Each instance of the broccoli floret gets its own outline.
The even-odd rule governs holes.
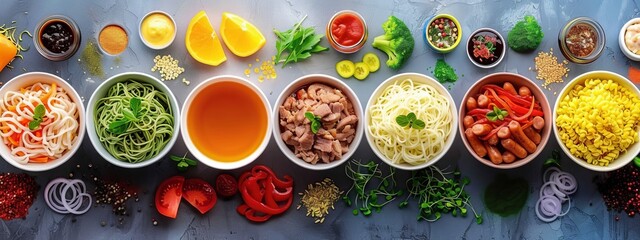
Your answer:
[[[408,27],[401,20],[394,16],[390,16],[382,25],[385,34],[380,36],[375,37],[372,46],[386,53],[389,59],[386,61],[386,65],[394,70],[398,70],[411,55],[414,48],[414,39]]]
[[[441,83],[452,82],[452,83],[457,81],[458,77],[454,69],[443,60],[445,59],[438,59],[436,63],[435,68],[433,72],[436,79]]]
[[[510,48],[517,52],[529,52],[535,50],[540,44],[544,36],[544,34],[540,26],[534,17],[530,15],[524,16],[524,20],[518,21],[516,24],[508,34],[508,44]]]

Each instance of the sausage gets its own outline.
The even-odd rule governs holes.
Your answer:
[[[513,139],[525,149],[528,153],[532,153],[536,151],[537,145],[526,136],[523,131],[520,125],[517,121],[513,120],[508,125],[509,130],[511,131],[511,135]]]
[[[517,95],[517,93],[514,86],[509,82],[505,82],[503,85],[503,89],[510,93],[514,95]]]
[[[514,140],[509,138],[510,139],[505,139],[501,140],[501,145],[507,150],[512,153],[519,158],[523,158],[527,156],[527,151],[515,141]]]
[[[469,143],[474,151],[479,157],[483,157],[487,155],[487,150],[480,141],[470,128],[469,128],[465,130],[465,135]]]
[[[472,126],[472,131],[476,136],[483,136],[491,132],[492,128],[492,126],[488,124],[477,124]]]
[[[498,138],[497,134],[493,134],[488,140],[489,145],[495,146],[499,142],[499,138]]]
[[[477,101],[477,106],[481,108],[487,108],[489,103],[489,101],[488,97],[484,95],[479,95]]]
[[[466,105],[466,110],[469,111],[477,108],[477,102],[475,98],[471,97],[470,96],[467,100]]]
[[[503,162],[508,164],[514,162],[516,160],[516,156],[514,154],[509,151],[504,151],[506,152],[502,153],[502,158]]]
[[[530,126],[529,128],[523,129],[523,131],[527,137],[537,145],[539,145],[541,141],[541,135],[532,128]]]
[[[540,117],[541,116],[537,116],[532,119],[533,124],[532,122],[533,129],[534,128],[539,131],[543,129],[545,124],[544,118]]]
[[[502,139],[510,138],[511,137],[511,133],[508,127],[502,127],[498,130],[497,135],[498,137]]]
[[[497,165],[502,163],[503,162],[503,158],[502,155],[498,149],[494,146],[492,146],[487,143],[483,144],[485,145],[486,149],[488,149],[488,154],[490,159],[493,163]]]
[[[521,86],[518,91],[518,94],[521,96],[531,96],[531,92],[529,88],[525,86]]]
[[[475,122],[472,116],[465,116],[463,119],[463,124],[466,130],[466,128],[468,128],[472,127],[473,123]]]

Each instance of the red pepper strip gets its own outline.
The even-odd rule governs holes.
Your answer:
[[[245,204],[240,204],[242,205],[239,205],[236,209],[237,212],[241,215],[245,216],[248,210],[249,212],[250,208]]]
[[[522,125],[522,128],[523,130],[531,126],[532,126],[533,122],[534,121],[530,121],[526,123],[527,124]]]
[[[244,184],[240,186],[248,191],[251,197],[257,201],[262,201],[264,195],[260,186],[257,181],[258,181],[258,179],[254,177],[250,177],[242,183]]]
[[[290,176],[286,175],[284,176],[284,180],[280,180],[270,168],[263,165],[256,165],[253,169],[252,167],[252,171],[255,175],[258,172],[262,171],[274,177],[273,181],[276,187],[283,188],[292,187],[293,185],[293,180]]]
[[[498,103],[508,112],[508,116],[512,116],[513,118],[513,112],[510,107],[509,107],[507,103],[505,103],[502,99],[497,96],[496,92],[492,89],[488,89],[489,91]]]
[[[252,209],[250,209],[246,212],[245,217],[249,220],[255,222],[264,222],[270,219],[270,218],[272,215],[267,214],[257,215],[255,214],[260,212],[257,211]]]
[[[268,207],[274,208],[278,208],[278,204],[277,204],[275,199],[274,198],[274,194],[276,191],[275,187],[273,184],[272,177],[268,177],[265,186],[265,197],[264,201]]]
[[[251,173],[249,172],[244,172],[239,178],[238,182],[238,186],[242,186],[244,181],[250,176],[251,176]]]
[[[507,98],[508,99],[504,99],[509,105],[516,114],[522,115],[526,114],[529,110],[526,108],[513,103],[512,101]],[[545,114],[541,111],[533,109],[533,111],[531,114],[531,116],[539,116],[543,117],[544,115]]]
[[[503,124],[498,127],[497,127],[493,129],[492,129],[490,133],[482,137],[481,140],[486,141],[488,140],[495,134],[499,131],[499,129],[505,126],[509,123],[505,122]]]
[[[511,99],[514,102],[520,105],[527,106],[529,103],[531,96],[526,96],[514,95],[503,89],[503,88],[496,85],[490,84],[486,84],[488,85],[483,86],[483,88],[493,90],[501,95],[504,95]]]
[[[517,121],[523,121],[529,118],[529,117],[532,114],[535,103],[535,97],[533,97],[532,100],[531,105],[528,112],[524,115],[519,117],[515,116],[512,116],[513,119]]]
[[[467,115],[472,115],[481,114],[485,115],[493,110],[487,109],[483,109],[477,108],[472,110],[468,112],[467,111]]]
[[[290,207],[292,198],[292,196],[289,200],[287,205],[276,208],[271,207],[267,206],[263,203],[253,198],[252,198],[251,194],[248,192],[246,187],[241,187],[240,190],[243,199],[246,204],[251,208],[257,211],[273,215],[279,214],[285,211]],[[245,181],[245,185],[247,184]],[[267,195],[267,193],[264,194]]]
[[[487,123],[489,120],[486,118],[481,118],[481,119],[475,122],[470,126],[473,126],[479,124]]]

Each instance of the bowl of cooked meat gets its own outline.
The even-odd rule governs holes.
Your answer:
[[[273,135],[278,146],[289,159],[301,167],[314,170],[324,170],[338,166],[350,158],[357,148],[363,135],[363,111],[360,102],[352,89],[343,82],[331,76],[320,74],[312,74],[303,76],[290,83],[279,96],[274,106],[273,113]]]

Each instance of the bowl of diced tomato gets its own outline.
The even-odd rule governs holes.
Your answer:
[[[539,87],[529,79],[521,75],[507,72],[501,72],[488,75],[480,79],[467,91],[459,108],[459,130],[465,145],[472,156],[485,165],[500,169],[510,169],[522,166],[533,160],[544,148],[551,134],[552,123],[551,118],[551,110],[545,95]]]

